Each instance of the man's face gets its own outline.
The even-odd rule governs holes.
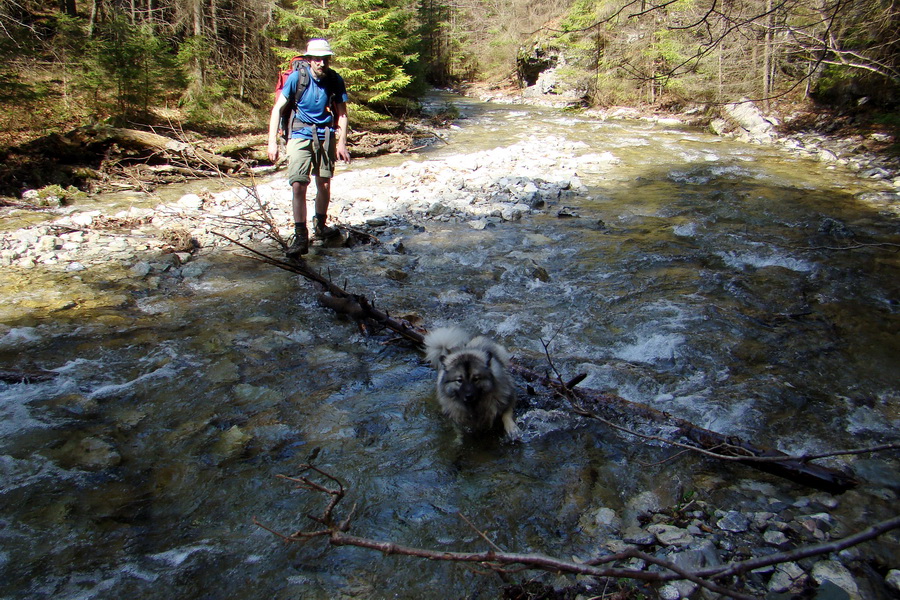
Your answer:
[[[309,56],[308,59],[310,65],[310,69],[313,76],[318,79],[324,74],[325,70],[328,66],[330,57]]]

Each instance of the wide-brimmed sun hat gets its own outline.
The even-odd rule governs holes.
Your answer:
[[[329,43],[323,39],[310,39],[304,56],[326,57],[334,54],[330,47]]]

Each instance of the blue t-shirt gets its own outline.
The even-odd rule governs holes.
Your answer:
[[[313,78],[310,71],[308,86],[301,98],[296,99],[296,112],[294,120],[294,129],[291,133],[291,138],[311,139],[311,131],[309,127],[300,125],[304,123],[313,123],[319,126],[318,131],[319,138],[324,139],[325,132],[324,128],[333,124],[334,117],[328,109],[330,97],[329,92],[340,103],[346,103],[349,99],[344,81],[341,76],[334,72],[328,76],[329,90],[325,89],[321,82]],[[295,71],[288,77],[282,90],[282,94],[289,100],[296,91],[299,79],[299,71]],[[300,67],[305,68],[309,71],[309,67]]]

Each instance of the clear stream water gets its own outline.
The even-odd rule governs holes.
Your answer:
[[[285,533],[316,527],[305,515],[319,513],[323,501],[281,480],[318,448],[316,464],[347,482],[355,535],[444,550],[483,550],[485,545],[459,512],[508,551],[586,556],[603,541],[583,518],[606,506],[626,518],[633,498],[650,491],[666,507],[691,492],[727,510],[754,496],[793,500],[815,491],[742,467],[687,456],[664,463],[675,452],[573,417],[563,407],[531,406],[524,392],[518,417],[525,439],[514,446],[492,438],[463,444],[435,406],[432,371],[414,350],[361,334],[353,323],[319,307],[306,280],[231,253],[217,253],[201,277],[155,288],[128,277],[124,267],[74,275],[9,269],[1,274],[0,368],[43,368],[58,374],[50,381],[0,385],[0,598],[496,598],[501,581],[453,565],[390,557],[355,548],[330,549],[320,542],[289,546],[253,524],[253,517]],[[556,368],[566,375],[588,373],[583,385],[657,407],[709,428],[794,452],[852,448],[898,441],[900,417],[899,252],[900,224],[878,187],[841,168],[789,155],[781,149],[726,141],[694,129],[632,121],[594,120],[552,110],[454,100],[466,117],[441,145],[418,155],[355,161],[353,171],[506,146],[547,135],[561,136],[616,159],[580,176],[587,189],[540,214],[478,231],[464,223],[429,221],[424,228],[396,227],[389,237],[402,238],[405,253],[370,246],[317,251],[309,262],[351,290],[364,293],[395,315],[414,315],[429,327],[453,323],[496,336],[525,364],[546,369],[543,340]],[[851,468],[865,483],[839,498],[835,512],[853,529],[896,514],[897,453],[836,458],[826,464]],[[75,309],[63,300],[76,291],[81,301]],[[563,204],[574,217],[557,217]]]

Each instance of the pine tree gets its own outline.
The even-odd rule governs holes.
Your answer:
[[[282,15],[282,23],[303,30],[307,39],[319,37],[327,39],[335,52],[335,66],[347,82],[356,116],[373,118],[375,114],[369,109],[392,103],[413,81],[413,74],[418,56],[415,51],[418,41],[414,33],[415,13],[407,0],[334,0],[330,2],[314,4],[306,0],[301,0],[290,13]]]

